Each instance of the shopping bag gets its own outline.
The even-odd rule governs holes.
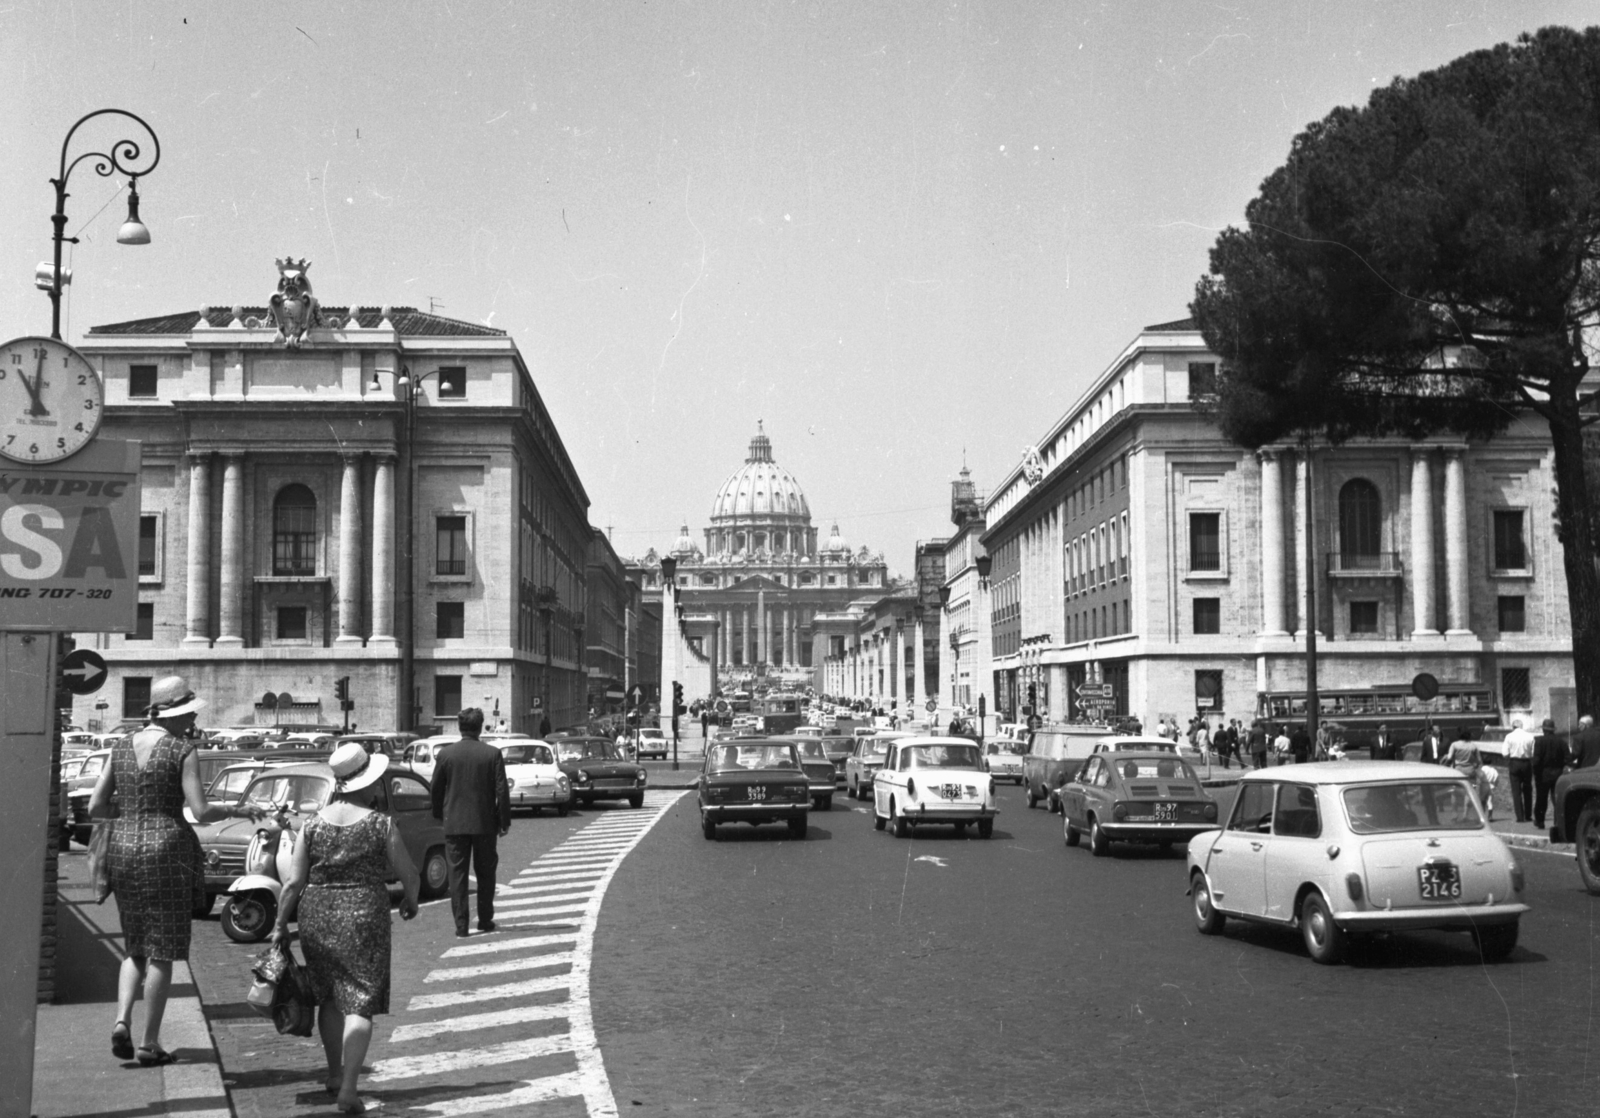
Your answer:
[[[93,822],[88,848],[88,869],[93,886],[96,903],[103,903],[111,893],[109,877],[109,844],[113,820],[101,819]]]
[[[315,1014],[315,1002],[303,968],[285,943],[275,943],[255,958],[252,968],[253,982],[246,999],[256,1010],[271,1018],[279,1034],[311,1037]]]

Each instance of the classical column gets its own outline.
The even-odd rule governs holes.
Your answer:
[[[210,453],[190,455],[189,513],[187,527],[187,558],[186,585],[187,597],[185,646],[210,647],[209,617],[211,567],[209,549],[211,536],[210,471]]]
[[[242,646],[242,603],[244,588],[244,528],[242,454],[227,454],[224,459],[222,518],[219,631],[216,646]]]
[[[1431,447],[1413,447],[1412,452],[1411,502],[1411,547],[1410,558],[1414,622],[1412,636],[1435,636],[1436,602],[1434,568],[1433,504],[1431,466]]]
[[[1447,614],[1447,636],[1472,636],[1469,598],[1467,521],[1464,465],[1464,448],[1450,447],[1445,450],[1445,481],[1444,514]]]
[[[741,634],[741,643],[743,658],[743,666],[748,669],[753,664],[753,616],[752,607],[746,606],[743,611]]]
[[[1308,488],[1308,449],[1302,448],[1296,460],[1295,493],[1295,549],[1289,567],[1297,572],[1294,616],[1298,618],[1297,633],[1303,635],[1315,621],[1306,617],[1306,590],[1308,579],[1314,577],[1314,571],[1308,571],[1305,564],[1307,527],[1312,513]]]
[[[1261,468],[1261,573],[1263,589],[1263,635],[1274,636],[1286,635],[1285,608],[1283,496],[1281,452],[1270,448],[1259,451],[1257,455]]]
[[[394,457],[389,454],[376,457],[373,487],[373,533],[371,583],[372,589],[372,612],[371,641],[391,645],[395,644],[393,631],[395,566],[394,535],[395,514]]]
[[[916,717],[923,717],[926,712],[926,670],[924,642],[925,638],[925,619],[920,607],[915,618],[913,637],[914,641],[913,664],[913,703]]]
[[[757,644],[756,657],[758,663],[767,663],[769,659],[768,615],[765,606],[765,599],[764,590],[758,590],[756,610],[756,634]]]
[[[785,606],[781,611],[781,627],[782,635],[780,660],[786,666],[793,663],[791,640],[791,611]]]
[[[338,636],[335,641],[342,644],[360,644],[360,549],[361,517],[360,504],[361,488],[360,481],[361,461],[359,456],[348,456],[344,458],[340,505]]]
[[[895,618],[892,623],[890,631],[891,648],[889,654],[891,677],[888,693],[890,700],[894,702],[900,716],[905,718],[903,635],[899,619]]]

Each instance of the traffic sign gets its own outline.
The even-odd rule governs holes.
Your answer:
[[[73,694],[86,695],[98,691],[107,677],[107,666],[102,657],[90,649],[77,649],[63,657],[63,674],[65,688]]]
[[[927,700],[925,705],[926,709],[929,713],[935,713],[938,708],[938,700],[931,698]]]
[[[1438,695],[1439,685],[1437,679],[1429,673],[1424,672],[1416,675],[1412,683],[1412,690],[1415,697],[1424,701],[1432,700]]]
[[[627,700],[630,705],[637,706],[642,703],[644,692],[641,684],[635,683],[627,690]]]
[[[1099,698],[1110,699],[1113,695],[1113,687],[1109,684],[1083,683],[1078,686],[1077,693],[1083,699]]]

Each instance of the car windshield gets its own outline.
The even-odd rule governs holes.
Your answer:
[[[1355,786],[1343,790],[1343,800],[1352,831],[1362,834],[1441,829],[1480,830],[1485,825],[1464,781],[1435,780]]]
[[[890,743],[886,740],[875,740],[864,741],[861,751],[862,756],[875,757],[881,757],[886,756]]]
[[[205,798],[211,801],[231,802],[238,797],[258,771],[255,766],[235,769],[226,769],[219,773],[206,791]]]
[[[715,771],[727,771],[741,769],[798,769],[794,748],[788,745],[747,744],[743,745],[728,745],[717,748],[714,753],[712,766]]]
[[[808,760],[824,762],[828,760],[827,753],[820,740],[807,740],[797,743],[796,747],[803,761]]]
[[[641,739],[664,739],[664,734],[659,730],[644,729],[639,732]]]
[[[1184,760],[1176,758],[1141,758],[1134,760],[1123,760],[1115,763],[1114,768],[1127,780],[1176,780],[1195,781],[1195,775]]]
[[[1023,755],[1026,751],[1026,744],[1020,741],[993,742],[987,747],[990,755],[1005,754]]]
[[[293,805],[303,800],[314,800],[320,805],[326,803],[333,783],[329,777],[311,773],[302,774],[264,775],[251,784],[243,799],[244,803],[268,807],[287,802]]]
[[[909,747],[906,767],[914,769],[958,769],[971,770],[980,768],[979,751],[976,745],[925,745]]]
[[[615,748],[609,743],[601,741],[576,741],[561,743],[558,747],[560,759],[564,761],[589,759],[596,760],[605,760],[616,759],[617,755]]]
[[[555,763],[551,750],[547,745],[518,744],[501,746],[506,764],[527,764],[550,765]]]

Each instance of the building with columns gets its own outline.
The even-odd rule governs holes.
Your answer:
[[[76,634],[80,647],[96,647],[108,662],[107,710],[80,696],[74,714],[81,724],[143,715],[152,678],[182,673],[209,703],[201,725],[342,724],[334,682],[348,676],[355,724],[373,730],[449,724],[462,706],[483,706],[491,721],[532,730],[546,711],[557,726],[582,720],[586,708],[585,571],[591,544],[586,494],[520,352],[504,331],[404,308],[322,307],[322,322],[293,345],[268,324],[266,308],[235,305],[93,327],[80,348],[102,374],[105,392],[104,436],[142,443],[139,630],[131,634]]]
[[[1227,442],[1197,402],[1213,391],[1217,365],[1191,320],[1149,326],[1106,368],[985,501],[981,541],[992,570],[970,588],[991,628],[993,697],[1003,715],[1015,716],[1032,688],[1041,714],[1053,722],[1100,721],[1131,713],[1151,727],[1159,715],[1252,718],[1260,694],[1305,688],[1307,629],[1318,633],[1321,690],[1408,684],[1421,671],[1443,682],[1488,689],[1497,712],[1572,722],[1572,653],[1561,545],[1555,534],[1553,454],[1543,421],[1522,415],[1492,441],[1359,439],[1340,446],[1271,446],[1253,454]],[[1080,701],[1078,688],[1086,682],[1110,687],[1104,704]],[[1305,616],[1306,578],[1314,580],[1316,617]]]
[[[694,639],[705,655],[713,656],[715,670],[724,687],[734,681],[770,676],[792,684],[814,684],[815,668],[827,653],[817,615],[839,611],[863,594],[881,595],[889,583],[883,556],[862,547],[852,552],[835,523],[830,536],[819,540],[806,497],[794,477],[775,460],[770,439],[759,424],[745,460],[716,493],[701,547],[685,525],[668,554],[674,561],[678,599],[686,614],[706,617],[717,635],[715,640]],[[646,594],[660,598],[661,557],[653,548],[634,567]]]

